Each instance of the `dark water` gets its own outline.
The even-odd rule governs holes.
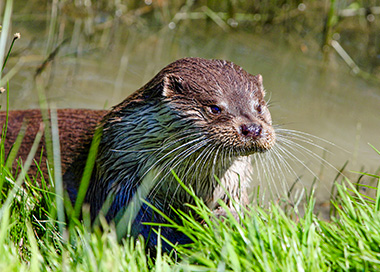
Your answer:
[[[375,171],[380,165],[380,156],[375,153],[368,144],[369,142],[380,150],[380,88],[378,84],[367,81],[351,74],[344,62],[337,56],[333,56],[327,64],[323,60],[322,54],[311,50],[305,50],[305,45],[292,44],[284,40],[284,33],[275,31],[265,34],[257,34],[246,31],[225,31],[214,24],[203,24],[193,21],[162,27],[151,26],[147,27],[120,22],[109,27],[103,25],[107,17],[99,13],[93,18],[66,15],[59,17],[57,30],[53,36],[55,40],[53,49],[65,39],[55,59],[42,74],[45,84],[48,101],[60,108],[90,108],[99,109],[108,108],[119,102],[144,84],[164,66],[178,58],[191,56],[210,58],[226,59],[234,62],[253,74],[262,74],[271,106],[271,111],[274,122],[282,127],[305,132],[315,136],[307,138],[314,140],[312,144],[304,145],[318,156],[324,157],[331,165],[322,169],[322,160],[313,158],[305,152],[305,156],[295,153],[303,163],[294,163],[295,172],[302,177],[301,187],[310,188],[314,178],[309,172],[308,167],[318,178],[318,196],[322,202],[330,197],[329,191],[336,173],[333,167],[340,168],[345,162],[350,161],[347,169]],[[10,60],[9,69],[20,61],[24,64],[10,83],[10,107],[14,109],[39,108],[34,78],[37,69],[46,58],[49,36],[49,20],[50,12],[42,9],[26,16],[24,8],[18,13],[15,8],[12,24],[12,32],[21,32],[22,39],[17,42],[14,50],[15,56]],[[297,177],[290,175],[287,183],[292,184]],[[325,152],[312,146],[315,144],[329,151]]]

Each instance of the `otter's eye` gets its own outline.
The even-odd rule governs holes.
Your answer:
[[[221,108],[215,105],[213,105],[209,107],[211,112],[214,114],[220,114],[221,112]]]
[[[259,104],[258,103],[255,107],[255,109],[257,112],[257,113],[261,114],[263,109],[262,110],[262,106]]]

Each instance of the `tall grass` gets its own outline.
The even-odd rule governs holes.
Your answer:
[[[336,216],[327,221],[320,220],[316,215],[314,209],[315,199],[312,194],[306,205],[304,215],[298,214],[299,207],[294,207],[291,213],[285,213],[278,203],[272,203],[266,208],[256,205],[244,210],[239,221],[231,213],[225,218],[218,218],[194,195],[196,201],[189,214],[175,211],[182,220],[180,224],[169,220],[170,226],[183,232],[194,241],[192,245],[175,246],[175,251],[170,254],[158,251],[156,256],[146,256],[144,249],[144,241],[127,238],[119,242],[114,227],[103,224],[103,231],[90,231],[82,224],[66,229],[69,239],[63,240],[58,228],[57,215],[51,207],[57,204],[54,200],[57,196],[36,183],[30,183],[29,177],[25,179],[25,186],[19,188],[7,169],[3,169],[6,174],[2,194],[2,210],[0,224],[0,265],[1,271],[47,271],[55,270],[82,271],[147,271],[155,270],[160,271],[376,271],[380,269],[380,217],[379,212],[380,190],[375,200],[365,200],[348,180],[336,186],[338,196],[333,204],[337,212]],[[379,181],[380,176],[371,175]],[[191,189],[187,187],[188,193],[193,194]],[[7,201],[10,205],[4,205]]]

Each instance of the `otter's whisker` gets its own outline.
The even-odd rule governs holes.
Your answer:
[[[182,148],[192,144],[204,140],[201,138],[196,138],[188,142],[186,142],[175,148],[166,153],[165,155],[161,157],[146,170],[144,174],[143,172],[142,178],[143,177],[157,165],[163,160],[168,157],[171,157],[169,156]]]
[[[205,169],[205,167],[208,167],[207,162],[210,161],[210,155],[211,157],[214,151],[217,147],[218,146],[213,146],[211,147],[210,147],[208,152],[206,153],[205,154],[204,159],[204,163],[200,162],[201,167],[198,171],[198,166],[196,169],[198,173],[197,176],[197,180],[201,181],[205,172],[208,172]]]
[[[276,167],[273,167],[275,171],[279,173],[278,176],[282,184],[284,192],[285,191],[287,191],[286,176],[285,172],[289,173],[290,174],[296,175],[295,171],[293,169],[290,165],[283,157],[279,151],[277,146],[271,150],[271,155],[273,155],[273,160],[275,161]],[[281,174],[281,178],[280,176]]]
[[[342,148],[336,145],[332,142],[317,136],[304,132],[295,130],[280,128],[276,128],[275,130],[279,135],[283,135],[288,136],[288,135],[293,136],[300,137],[300,138],[305,140],[306,141],[313,141],[310,139],[315,139],[321,142],[323,142],[333,147]],[[321,146],[317,146],[315,147],[319,147]],[[325,148],[320,147],[323,149]]]
[[[176,169],[174,168],[177,166],[188,157],[196,151],[203,147],[209,141],[203,139],[202,141],[195,145],[194,145],[186,150],[185,153],[181,153],[176,155],[174,158],[169,161],[160,169],[155,178],[159,177],[162,173],[162,172],[166,172],[156,184],[152,191],[150,194],[151,197],[152,192],[157,191],[157,189],[165,178],[172,172],[166,170]],[[181,179],[181,177],[182,173],[177,173]],[[171,164],[174,162],[174,165]],[[180,158],[179,159],[179,160],[176,159]],[[171,167],[170,168],[170,169],[167,168]],[[165,192],[168,193],[168,191]],[[167,198],[166,196],[165,199]]]
[[[207,160],[206,155],[213,151],[213,147],[207,146],[202,151],[196,158],[192,164],[187,170],[183,177],[185,180],[190,172],[191,174],[190,179],[195,180],[195,187],[192,189],[194,189],[196,194],[198,195],[198,191],[200,187],[199,181],[200,183],[201,178],[199,177],[194,176],[197,175],[200,173],[202,173],[202,171],[198,171],[198,167],[202,162],[202,161],[204,158],[206,162]],[[194,171],[190,171],[194,168],[195,167]]]
[[[263,157],[259,154],[255,157],[259,160],[260,164],[262,170],[263,168],[263,179],[265,179],[266,181],[271,180],[273,180],[273,178],[270,172],[263,161]],[[264,184],[268,184],[269,186],[269,192],[273,193],[272,192],[274,191],[272,187],[272,182],[265,182]],[[274,187],[275,189],[277,194],[279,194],[278,189],[275,185]],[[263,183],[263,181],[262,179],[260,182],[262,185]]]
[[[181,154],[180,160],[178,160],[173,166],[169,166],[172,168],[170,169],[175,169],[175,167],[182,163],[185,159],[197,151],[201,146],[200,147],[192,151],[185,155],[183,154]],[[180,183],[179,185],[176,181],[172,180],[171,182],[176,184],[174,192],[172,192],[172,197],[169,203],[170,206],[173,203],[174,197],[177,193],[179,188],[180,188]],[[171,174],[170,171],[167,171],[167,172],[158,183],[162,183],[163,180],[170,174]],[[169,191],[166,191],[166,194],[164,198],[164,205],[166,205],[167,200]],[[179,172],[178,175],[181,179],[184,179],[184,175],[187,173]],[[173,161],[175,161],[174,158]]]
[[[310,155],[313,158],[321,162],[326,165],[327,165],[333,169],[337,172],[339,172],[340,171],[325,159],[319,155],[305,147],[295,142],[290,140],[282,139],[282,143],[287,146],[290,147],[294,147],[298,148],[304,152],[299,151],[300,154],[303,155],[305,154],[303,152]]]
[[[293,161],[300,163],[304,168],[318,180],[319,180],[319,177],[312,171],[310,167],[309,167],[300,159],[296,156],[290,151],[288,149],[282,148],[279,144],[277,147],[282,151],[284,155],[285,155],[290,159]]]

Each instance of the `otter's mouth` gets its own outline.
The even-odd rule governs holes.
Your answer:
[[[275,145],[276,139],[274,134],[270,134],[263,138],[258,139],[249,141],[243,141],[242,145],[241,146],[237,148],[237,153],[238,153],[243,156],[248,156],[257,153],[263,153],[268,151]]]
[[[262,153],[267,151],[271,149],[275,145],[276,139],[274,131],[272,127],[268,125],[263,125],[254,123],[249,126],[245,125],[241,125],[237,131],[237,138],[239,139],[238,148],[242,155],[250,155],[256,153]]]

